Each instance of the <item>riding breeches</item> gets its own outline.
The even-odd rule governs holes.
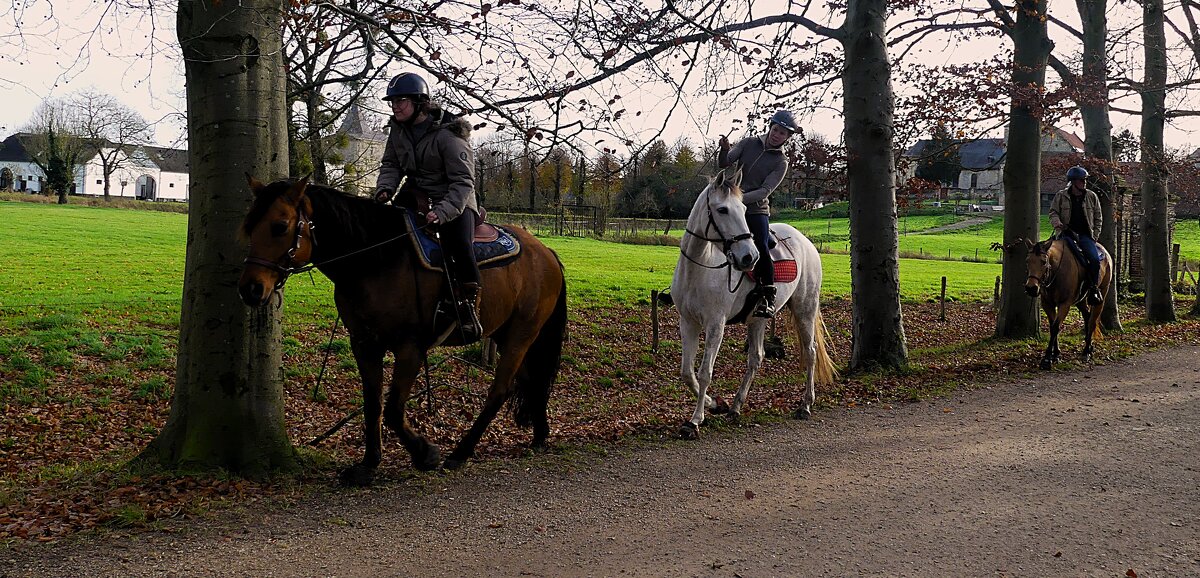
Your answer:
[[[1092,239],[1090,235],[1077,233],[1073,236],[1068,235],[1067,238],[1074,240],[1076,245],[1082,254],[1086,259],[1085,268],[1088,274],[1088,278],[1092,287],[1099,287],[1100,273],[1100,254],[1097,243]]]
[[[769,216],[765,214],[746,214],[746,220],[755,244],[760,256],[754,268],[754,276],[759,284],[769,285],[774,283],[774,272],[773,263],[769,254],[770,229]]]
[[[450,264],[450,271],[459,285],[466,283],[480,283],[480,273],[475,258],[472,244],[476,219],[474,211],[467,209],[458,217],[448,222],[439,225],[439,232],[442,248]]]

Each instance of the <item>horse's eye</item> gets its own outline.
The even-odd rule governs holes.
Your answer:
[[[270,231],[272,236],[279,237],[287,234],[288,224],[284,222],[275,222],[270,225]]]
[[[724,215],[729,213],[729,209],[726,207],[721,207],[717,209],[717,213]]]

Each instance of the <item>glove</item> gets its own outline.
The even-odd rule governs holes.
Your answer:
[[[730,150],[731,146],[727,136],[721,136],[718,143],[721,150],[726,152]]]
[[[379,189],[376,193],[374,197],[375,202],[382,204],[388,203],[392,199],[394,192],[388,189]]]

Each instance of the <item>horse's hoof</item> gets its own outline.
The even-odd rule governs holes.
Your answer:
[[[800,407],[795,411],[793,415],[794,419],[803,420],[809,420],[811,417],[811,409],[808,407]]]
[[[373,482],[375,472],[375,468],[367,467],[360,463],[346,468],[339,472],[339,481],[342,486],[347,487],[369,487]]]
[[[688,421],[680,426],[678,433],[681,439],[688,440],[695,440],[699,438],[699,427],[692,422]]]
[[[717,415],[727,414],[730,413],[730,406],[724,398],[718,396],[715,400],[714,405],[710,409],[710,413]]]
[[[413,467],[420,471],[432,471],[438,468],[441,461],[440,454],[436,448],[430,445],[424,455],[419,460],[415,455],[413,459]]]
[[[454,471],[461,470],[465,465],[467,460],[451,457],[447,458],[443,464],[443,469],[450,471]]]
[[[1083,363],[1088,363],[1089,365],[1092,361],[1092,355],[1090,354],[1083,354],[1081,357]]]
[[[1039,364],[1039,368],[1043,370],[1047,370],[1051,369],[1052,365],[1052,361],[1049,359],[1042,359]]]

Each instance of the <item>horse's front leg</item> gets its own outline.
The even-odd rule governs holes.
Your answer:
[[[679,432],[680,436],[686,439],[695,439],[699,437],[699,428],[705,418],[706,400],[710,400],[707,391],[711,384],[716,358],[722,343],[725,323],[724,317],[718,317],[715,321],[711,321],[704,329],[706,341],[700,367],[700,373],[698,377],[698,385],[696,405],[692,418],[681,426]]]
[[[730,409],[730,413],[735,419],[739,417],[752,382],[764,358],[764,348],[763,344],[768,319],[756,318],[749,323],[747,329],[747,367],[741,383]]]
[[[388,391],[386,404],[383,414],[383,423],[400,438],[402,444],[410,454],[414,468],[423,471],[429,471],[438,467],[441,460],[439,451],[423,437],[414,432],[407,421],[406,407],[420,369],[422,353],[415,344],[409,344],[395,351],[395,365],[391,384]]]
[[[1042,360],[1040,364],[1040,369],[1050,369],[1053,363],[1059,361],[1060,357],[1058,338],[1063,321],[1070,309],[1070,302],[1056,307],[1049,305],[1044,306],[1045,311],[1049,320],[1049,327],[1050,335],[1048,344]]]
[[[685,385],[692,391],[695,396],[704,400],[704,406],[710,409],[714,407],[715,403],[710,397],[701,393],[695,372],[695,362],[699,347],[700,333],[701,329],[698,323],[686,315],[680,315],[680,328],[682,347],[681,368],[680,375]]]
[[[367,486],[372,483],[375,471],[381,461],[382,453],[381,431],[383,363],[384,348],[377,341],[358,338],[351,332],[351,344],[363,385],[364,423],[364,442],[366,446],[364,456],[361,462],[342,470],[339,474],[340,481],[343,485],[354,486]]]

